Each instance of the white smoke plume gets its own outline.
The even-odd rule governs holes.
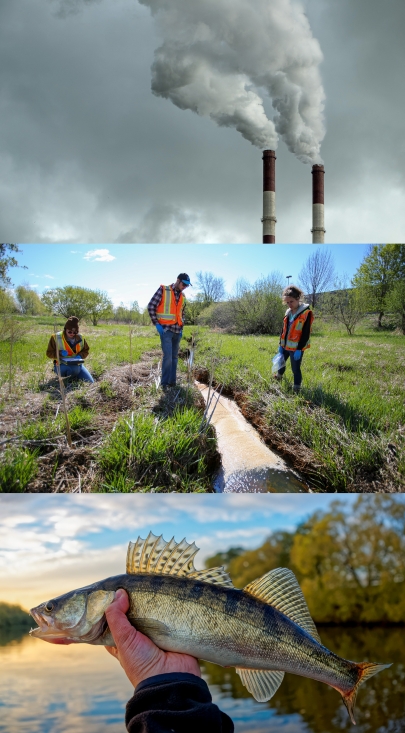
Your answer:
[[[323,56],[318,41],[314,38],[302,5],[294,0],[149,0],[138,0],[150,9],[164,43],[156,50],[152,71],[152,90],[154,94],[170,99],[178,108],[191,110],[200,115],[208,116],[221,126],[235,127],[246,139],[259,148],[276,148],[279,135],[290,149],[302,162],[320,163],[320,145],[325,133],[323,114],[325,96],[319,70]],[[266,93],[270,97],[274,112],[273,120],[268,119],[263,106],[263,98]]]

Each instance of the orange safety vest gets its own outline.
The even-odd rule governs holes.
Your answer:
[[[173,289],[169,286],[162,285],[163,291],[162,297],[160,302],[156,309],[158,323],[164,326],[177,324],[182,327],[183,323],[182,314],[185,298],[183,294],[181,293],[177,304]]]
[[[71,357],[80,353],[83,343],[83,337],[79,334],[80,341],[76,345],[74,351],[66,340],[64,336],[64,331],[56,332],[57,355],[60,351],[65,350],[67,351],[67,356]],[[63,363],[63,356],[60,361]]]
[[[299,313],[294,318],[290,325],[289,322],[289,318],[287,314],[284,316],[283,327],[280,339],[280,344],[284,349],[293,351],[297,350],[299,341],[301,337],[303,326],[307,318],[310,318],[310,329],[312,326],[314,316],[309,306]],[[307,343],[302,349],[303,350],[310,348],[310,338]],[[288,336],[286,336],[288,330]]]

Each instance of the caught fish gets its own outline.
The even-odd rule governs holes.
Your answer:
[[[256,700],[264,703],[274,695],[287,672],[324,682],[339,692],[354,724],[354,705],[358,689],[363,682],[391,664],[357,663],[343,659],[323,646],[296,578],[290,570],[283,568],[270,571],[241,590],[235,588],[229,575],[222,567],[198,571],[193,565],[198,549],[194,543],[167,541],[150,533],[145,541],[139,537],[136,543],[128,543],[126,574],[118,575],[70,592],[37,606],[29,611],[39,626],[30,632],[32,636],[57,644],[83,643],[114,646],[114,641],[106,621],[105,610],[114,599],[116,590],[123,588],[128,593],[130,604],[127,616],[132,625],[147,636],[163,650],[184,653],[226,667],[234,666],[243,683]]]

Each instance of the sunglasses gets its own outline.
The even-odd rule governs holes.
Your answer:
[[[71,333],[69,334],[77,335],[78,332],[74,330],[66,329],[66,333]]]

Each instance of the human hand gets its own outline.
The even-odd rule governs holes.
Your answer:
[[[278,349],[278,353],[281,354],[283,354],[283,350],[284,351],[282,346],[280,345]]]
[[[106,616],[116,647],[105,646],[107,651],[119,661],[131,683],[135,687],[143,680],[154,675],[177,672],[188,673],[201,677],[200,668],[197,659],[189,655],[180,653],[166,652],[160,649],[146,636],[132,626],[125,615],[129,607],[128,595],[124,589],[118,589],[113,602],[106,610]]]
[[[301,358],[302,354],[302,351],[297,349],[297,350],[294,351],[294,355],[293,357],[295,361],[297,361]]]
[[[158,322],[155,326],[159,334],[159,335],[163,335],[164,331],[164,327],[160,324]]]
[[[60,351],[60,355],[64,357],[68,356],[68,354],[67,350],[63,350],[65,349],[61,350]]]

